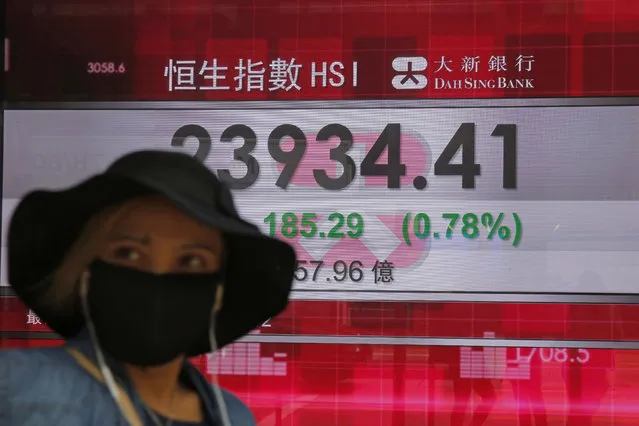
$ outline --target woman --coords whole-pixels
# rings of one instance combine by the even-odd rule
[[[22,301],[67,342],[62,348],[0,351],[0,424],[27,426],[148,425],[255,426],[250,410],[232,394],[209,384],[185,358],[211,352],[236,340],[286,308],[296,261],[294,250],[289,245],[261,234],[259,230],[239,217],[230,192],[203,164],[184,154],[144,150],[121,157],[103,173],[64,191],[33,191],[22,200],[13,214],[8,233],[8,281]]]

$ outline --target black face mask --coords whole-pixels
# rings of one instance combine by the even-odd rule
[[[187,353],[195,343],[208,333],[218,287],[223,281],[223,273],[193,274],[156,274],[111,264],[101,261],[94,261],[90,267],[90,277],[87,298],[89,313],[101,348],[118,361],[142,367],[161,365]]]

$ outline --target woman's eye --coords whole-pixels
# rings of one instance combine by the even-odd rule
[[[203,267],[205,263],[203,259],[199,256],[189,255],[185,256],[183,256],[180,260],[180,265],[181,267],[192,268],[201,268]]]
[[[137,250],[130,248],[125,247],[121,247],[116,250],[114,254],[117,259],[120,259],[134,262],[140,259],[140,254]]]

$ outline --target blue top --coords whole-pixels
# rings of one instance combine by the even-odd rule
[[[167,418],[156,413],[156,416],[160,421],[162,425],[179,426],[208,426],[212,423],[207,419],[202,422],[188,422],[184,421],[170,420]],[[145,424],[156,426],[151,417],[147,415],[145,418]]]
[[[81,333],[77,338],[70,339],[63,347],[0,351],[0,426],[129,426],[110,394],[105,384],[96,379],[80,365],[67,349],[74,348],[95,364],[94,352],[86,333]],[[190,426],[221,426],[222,422],[212,388],[205,377],[187,361],[183,367],[181,380],[193,387],[200,395],[207,420],[200,425],[185,423]],[[247,406],[231,393],[221,389],[232,426],[256,426],[254,418]],[[121,388],[126,391],[139,417],[145,425],[155,426],[122,368],[116,363],[109,361],[109,365]],[[176,426],[180,422],[172,422]]]

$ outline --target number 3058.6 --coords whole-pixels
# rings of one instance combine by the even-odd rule
[[[121,74],[126,72],[126,66],[122,63],[118,65],[112,62],[88,62],[87,65],[87,73],[92,74]]]

